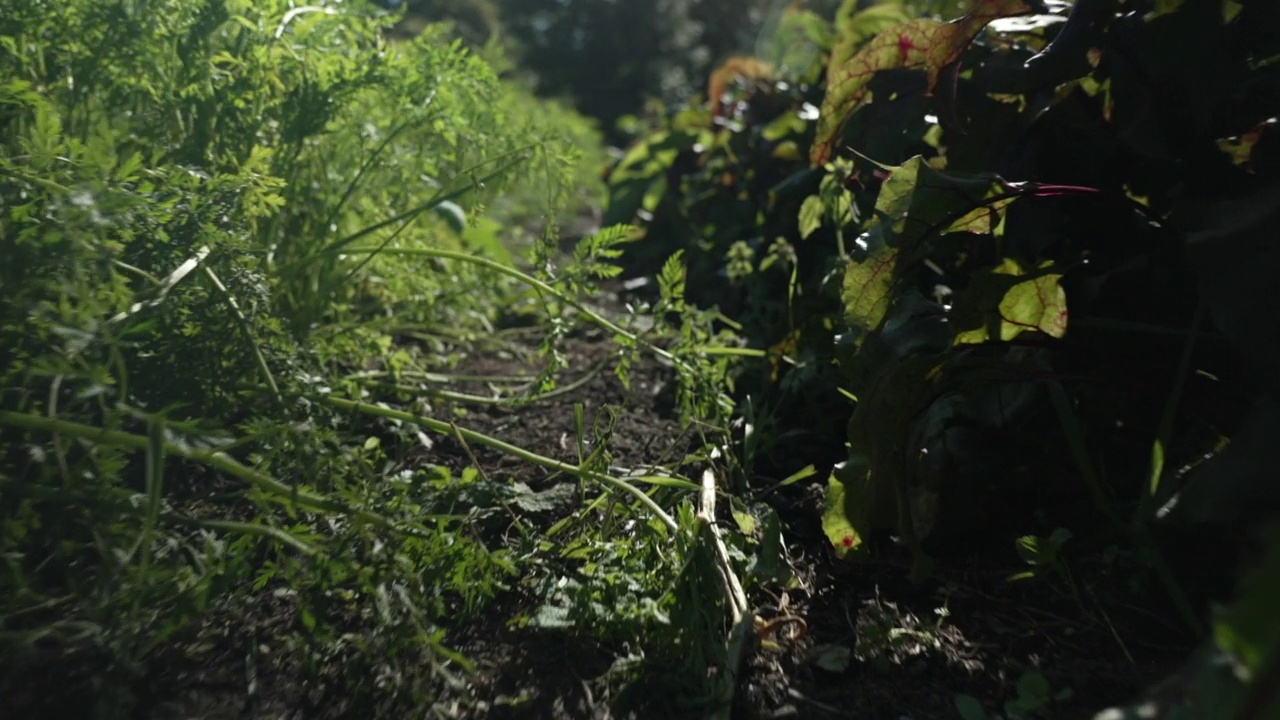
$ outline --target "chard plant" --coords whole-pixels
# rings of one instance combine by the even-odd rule
[[[810,65],[786,54],[727,62],[708,86],[712,97],[673,112],[660,127],[636,142],[610,172],[608,218],[637,224],[644,236],[627,250],[632,274],[652,274],[675,253],[687,259],[687,286],[705,291],[694,302],[721,309],[763,357],[734,374],[740,398],[807,441],[803,458],[753,445],[757,469],[744,482],[767,491],[809,459],[830,467],[821,521],[835,556],[863,559],[892,539],[910,549],[912,579],[924,581],[953,542],[994,532],[1013,538],[1067,527],[1096,543],[1122,542],[1146,558],[1134,572],[1152,576],[1190,629],[1205,626],[1157,549],[1155,535],[1261,519],[1274,504],[1274,484],[1243,467],[1271,457],[1250,439],[1257,428],[1274,429],[1275,316],[1267,302],[1264,275],[1277,269],[1267,229],[1275,216],[1277,47],[1259,28],[1277,22],[1273,8],[1234,2],[973,0],[923,9],[908,3],[843,2],[832,23],[792,7],[779,25],[821,51]],[[1235,452],[1225,452],[1233,427],[1240,427]]]

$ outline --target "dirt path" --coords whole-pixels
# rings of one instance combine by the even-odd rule
[[[1007,579],[1021,567],[1012,546],[976,546],[947,559],[931,582],[916,587],[905,580],[910,559],[887,544],[871,563],[837,562],[820,528],[821,486],[829,468],[820,468],[814,479],[785,488],[769,499],[781,518],[793,580],[755,588],[750,599],[765,621],[783,616],[801,619],[771,632],[749,658],[734,718],[856,718],[863,720],[958,718],[959,696],[972,696],[992,717],[1089,718],[1095,711],[1127,700],[1178,665],[1191,641],[1160,615],[1133,601],[1119,566],[1089,557],[1073,559],[1072,575],[1016,582]],[[532,614],[539,599],[518,583],[477,620],[446,625],[445,644],[475,663],[475,672],[442,689],[442,700],[425,717],[472,719],[553,720],[702,717],[658,679],[632,675],[627,683],[614,670],[638,649],[625,643],[607,644],[574,629],[551,630],[513,624],[511,619]],[[565,390],[525,406],[467,406],[458,424],[536,453],[567,462],[578,463],[575,405],[582,405],[585,425],[607,435],[612,468],[625,469],[675,465],[700,442],[673,412],[673,370],[647,355],[632,370],[628,389],[609,370],[616,347],[603,333],[584,329],[563,343],[568,366],[558,382]],[[160,655],[152,675],[153,697],[141,718],[214,718],[341,717],[343,704],[325,688],[303,680],[298,666],[270,659],[271,639],[289,635],[297,613],[285,595],[247,607],[224,608],[210,617],[203,632],[215,645],[204,656]],[[572,480],[497,451],[436,435],[409,464],[449,466],[455,474],[474,466],[495,484],[523,484],[536,493]],[[475,376],[530,376],[542,369],[532,332],[527,343],[509,342],[503,351],[475,354],[450,371]],[[450,385],[453,390],[485,396],[492,388],[480,382]],[[246,697],[245,668],[253,668],[257,694]],[[565,516],[551,512],[537,519],[539,531]],[[448,401],[438,401],[433,413],[449,417]],[[501,521],[487,531],[508,532]]]
[[[1010,544],[1005,554],[988,551],[949,561],[932,581],[918,588],[905,581],[909,558],[883,554],[874,563],[846,564],[833,558],[819,524],[820,488],[798,486],[777,499],[796,579],[790,586],[760,589],[751,598],[757,607],[804,619],[803,629],[784,628],[751,657],[735,718],[850,718],[896,720],[958,717],[957,696],[972,695],[994,714],[1021,697],[1023,717],[1088,717],[1104,707],[1126,701],[1177,666],[1189,648],[1189,639],[1149,610],[1117,603],[1123,579],[1103,567],[1079,570],[1071,582],[1046,579],[1018,582],[1007,580],[1020,567]],[[626,694],[608,676],[626,648],[605,646],[577,633],[509,628],[506,619],[529,609],[530,598],[514,594],[482,625],[455,629],[449,636],[457,649],[477,662],[479,670],[454,718],[673,718],[681,711],[666,697]],[[634,369],[630,391],[605,371],[578,390],[519,409],[492,409],[469,414],[468,426],[550,457],[574,462],[573,406],[580,402],[591,419],[610,406],[617,413],[610,447],[618,467],[642,467],[655,462],[670,463],[695,445],[673,416],[668,398],[673,374],[659,363],[647,359]],[[486,473],[541,488],[551,481],[546,472],[480,448],[474,454]],[[566,344],[571,367],[585,368],[607,359],[614,347],[602,336],[588,333]],[[530,358],[483,357],[459,369],[474,373],[519,374],[537,370]],[[461,448],[447,442],[439,449],[461,465],[469,461]]]

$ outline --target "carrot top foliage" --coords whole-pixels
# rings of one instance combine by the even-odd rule
[[[514,262],[522,246],[498,242],[501,228],[552,226],[589,196],[598,137],[586,121],[501,82],[491,68],[434,28],[406,43],[384,38],[394,18],[356,2],[300,6],[280,0],[129,0],[121,2],[0,1],[0,383],[0,553],[0,625],[6,698],[21,705],[50,690],[23,678],[61,677],[69,684],[41,702],[104,718],[130,715],[145,668],[177,647],[199,647],[212,622],[263,596],[291,603],[301,629],[274,647],[314,678],[341,664],[353,673],[340,707],[390,708],[424,703],[461,659],[442,646],[438,618],[475,612],[513,576],[512,559],[455,530],[458,522],[403,481],[373,486],[388,460],[369,427],[317,401],[328,392],[359,394],[347,373],[374,367],[409,370],[437,362],[444,345],[486,329],[527,291],[484,267],[379,252],[426,247]],[[377,627],[356,647],[343,637],[342,625],[363,619]],[[396,342],[406,332],[429,338],[419,349]]]

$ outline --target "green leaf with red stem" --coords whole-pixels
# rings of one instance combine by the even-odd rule
[[[930,167],[921,156],[915,156],[894,169],[881,187],[869,228],[857,239],[857,251],[863,256],[846,267],[842,292],[846,319],[868,331],[878,328],[888,309],[893,285],[899,264],[912,264],[927,256],[930,238],[952,232],[990,233],[1000,225],[1006,208],[1018,196],[1009,192],[997,176],[986,174],[969,177],[945,174]]]
[[[978,33],[992,20],[1028,12],[1031,8],[1022,0],[977,0],[969,14],[949,23],[928,19],[918,19],[899,24],[882,32],[854,54],[852,42],[846,40],[833,49],[828,69],[828,87],[821,111],[811,156],[812,164],[821,165],[826,163],[846,121],[857,109],[870,100],[869,84],[872,77],[879,71],[893,69],[913,69],[925,71],[928,78],[927,89],[931,93],[944,66],[955,61]]]
[[[934,169],[920,156],[915,156],[894,169],[882,186],[876,202],[873,224],[862,239],[865,250],[873,251],[884,245],[902,248],[915,255],[923,241],[931,237],[956,232],[989,233],[999,226],[1009,203],[1027,193],[1020,188],[1014,188],[994,174],[988,173],[969,175],[950,174]]]

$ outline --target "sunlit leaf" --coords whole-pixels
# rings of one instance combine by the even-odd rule
[[[808,126],[806,120],[797,113],[786,113],[773,120],[761,130],[761,137],[771,142],[779,142],[790,136],[795,136],[803,134]]]
[[[143,166],[143,159],[140,152],[135,152],[119,165],[114,174],[114,180],[121,181],[131,180]]]
[[[895,231],[901,232],[910,209],[912,196],[917,186],[923,161],[922,156],[915,156],[893,170],[889,177],[883,184],[877,197],[875,208],[875,218],[881,222],[889,221],[894,227]]]
[[[868,232],[860,241],[866,244],[863,250],[875,251],[884,245],[904,248],[914,252],[921,241],[954,232],[990,233],[998,229],[1010,202],[1015,199],[999,177],[991,173],[971,174],[950,174],[934,168],[921,156],[915,156],[896,167],[882,185],[877,198],[873,219]]]
[[[767,42],[758,43],[756,54],[769,59],[787,75],[799,78],[809,78],[821,71],[820,63],[824,48],[830,47],[832,40],[832,28],[821,15],[793,4],[781,13],[775,30]]]
[[[1009,340],[1026,331],[1038,331],[1055,338],[1061,338],[1066,334],[1067,320],[1067,309],[1065,292],[1059,283],[1062,276],[1058,274],[1047,274],[1013,285],[1000,305],[1002,323],[1001,340]]]
[[[898,252],[896,248],[884,247],[873,252],[861,261],[850,263],[845,272],[842,294],[846,319],[868,330],[878,328],[888,310]]]
[[[1233,164],[1239,166],[1250,166],[1254,149],[1260,139],[1267,135],[1271,135],[1273,139],[1280,126],[1280,118],[1271,118],[1240,135],[1221,139],[1217,141],[1218,148],[1229,157]]]
[[[843,41],[833,50],[828,70],[828,83],[810,159],[816,166],[828,161],[842,128],[851,114],[870,99],[870,81],[877,72],[892,69],[911,69],[924,71],[927,76],[927,92],[932,93],[943,67],[957,59],[977,34],[993,19],[1029,12],[1029,6],[1021,0],[978,0],[969,14],[960,19],[947,23],[925,18],[908,21],[886,29],[851,56],[851,48],[856,47],[857,40]]]
[[[695,491],[701,489],[699,485],[690,481],[672,477],[652,475],[644,475],[640,476],[627,476],[625,481],[660,487],[667,487],[691,491]]]
[[[748,536],[754,535],[758,525],[756,518],[748,512],[736,510],[732,510],[731,513],[741,533]]]
[[[1062,545],[1072,537],[1071,532],[1063,528],[1059,528],[1048,538],[1042,538],[1034,535],[1022,536],[1015,541],[1015,548],[1022,561],[1034,567],[1042,567],[1051,565],[1057,562]]]
[[[824,209],[822,199],[815,195],[805,199],[801,206],[798,220],[801,239],[806,239],[821,226]]]
[[[810,464],[790,475],[779,483],[780,486],[787,486],[799,481],[813,476],[817,474],[814,464]]]
[[[560,630],[573,628],[576,622],[571,618],[568,608],[547,604],[539,607],[529,620],[530,625],[537,628]]]
[[[611,173],[609,180],[612,185],[630,180],[649,180],[663,173],[670,165],[680,151],[693,145],[695,138],[685,133],[663,132],[655,134],[647,139],[632,146]]]
[[[948,228],[946,232],[968,232],[978,234],[1001,234],[1000,230],[1008,207],[1017,198],[996,185],[992,189],[983,203],[976,206],[970,211],[957,220]]]
[[[735,56],[727,59],[711,74],[708,84],[708,96],[711,102],[713,116],[720,116],[724,111],[722,104],[727,91],[735,81],[744,81],[748,82],[772,79],[775,74],[774,68],[768,63],[750,56]]]
[[[846,497],[845,486],[833,472],[829,477],[822,518],[822,524],[824,532],[831,543],[837,556],[842,557],[853,551],[859,550],[863,543],[863,536],[855,529],[846,512]]]
[[[515,265],[515,260],[507,246],[502,239],[502,232],[506,229],[501,224],[488,217],[481,216],[466,225],[462,231],[462,236],[468,246],[480,249],[485,252],[486,256],[507,265]]]
[[[794,140],[785,140],[775,147],[770,156],[778,160],[793,161],[798,161],[802,159],[802,154],[799,146]]]
[[[922,156],[915,156],[893,170],[880,189],[869,230],[857,239],[857,250],[866,255],[846,268],[842,294],[847,320],[871,331],[879,326],[888,310],[895,272],[903,251],[908,253],[906,262],[918,261],[919,246],[925,239],[950,232],[990,233],[999,227],[1004,211],[1013,198],[1009,198],[994,175],[959,176],[946,174],[929,167]],[[1020,306],[1010,311],[1010,317],[1016,321],[1025,320],[1026,309]],[[997,298],[1005,297],[1003,289]]]
[[[912,16],[903,5],[893,2],[886,2],[858,10],[859,3],[846,3],[837,14],[836,21],[841,47],[857,49],[879,33],[894,26],[911,20]]]
[[[1185,2],[1185,0],[1155,0],[1152,10],[1146,14],[1145,18],[1149,21],[1161,16],[1177,12]]]
[[[1025,332],[1036,331],[1055,338],[1064,338],[1067,329],[1068,311],[1065,290],[1060,286],[1061,274],[1046,271],[1048,263],[1037,272],[1025,273],[1015,261],[1007,259],[989,274],[975,279],[965,298],[967,307],[957,312],[956,317],[970,320],[959,319],[959,326],[966,329],[956,334],[955,345],[983,343],[994,340],[1009,341]],[[995,307],[990,307],[996,297],[1000,298]]]

